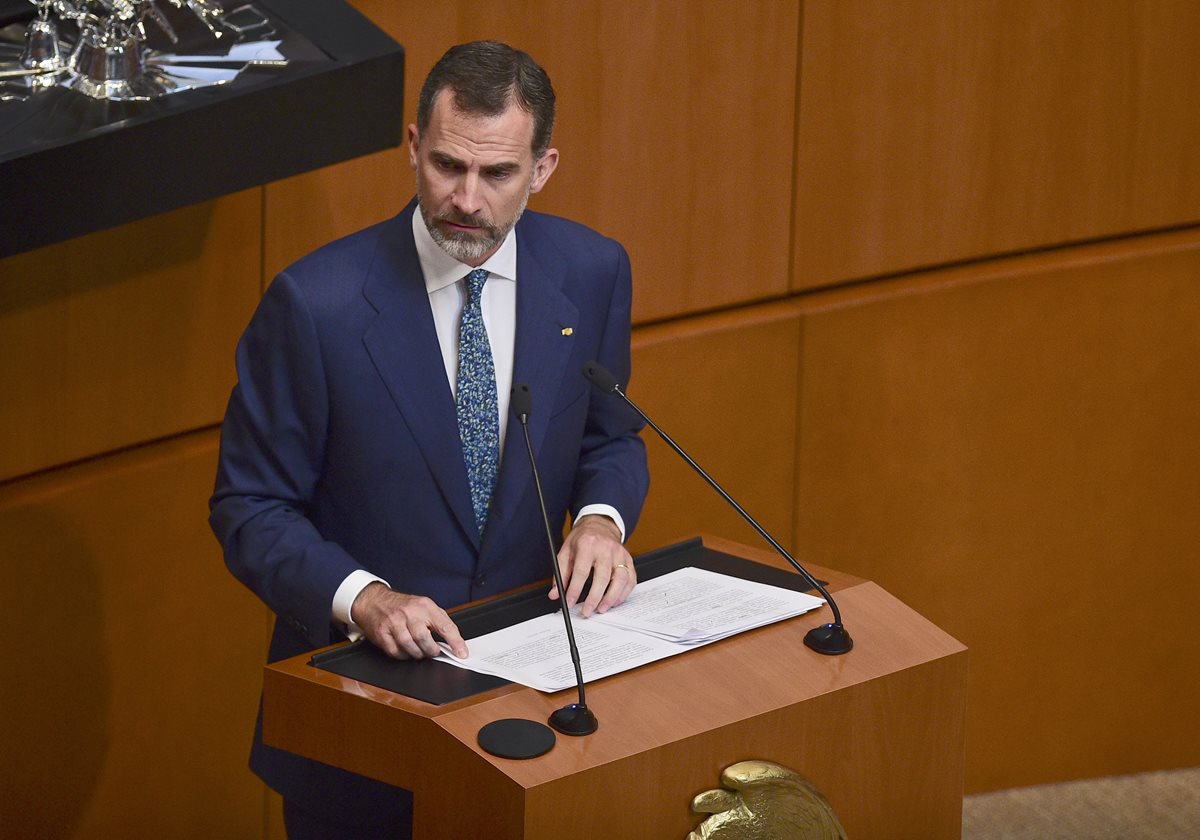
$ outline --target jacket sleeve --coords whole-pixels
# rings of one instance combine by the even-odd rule
[[[315,648],[329,643],[333,596],[339,584],[359,566],[341,547],[323,538],[309,517],[310,506],[321,473],[328,420],[328,400],[318,332],[298,285],[285,273],[273,281],[239,343],[236,354],[238,381],[231,396],[222,428],[216,485],[210,503],[210,525],[220,542],[230,571]]]
[[[572,516],[587,504],[606,504],[616,508],[625,522],[627,538],[636,526],[649,486],[649,477],[644,444],[639,434],[644,422],[618,398],[591,387],[588,395],[589,407],[581,445],[571,506]],[[612,243],[617,250],[610,303],[597,361],[609,370],[624,387],[629,381],[631,370],[630,356],[632,280],[628,254],[618,243]]]

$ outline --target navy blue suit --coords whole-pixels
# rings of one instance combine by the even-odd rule
[[[384,578],[398,591],[427,595],[445,609],[550,576],[544,530],[519,425],[512,418],[483,542],[475,525],[455,411],[412,234],[413,202],[395,218],[325,246],[286,269],[272,282],[237,349],[238,378],[222,429],[220,460],[210,519],[231,571],[278,615],[268,657],[273,661],[338,641],[330,610],[335,590],[352,570],[363,568]],[[647,490],[648,478],[639,422],[619,401],[595,390],[579,373],[586,360],[597,359],[624,382],[629,374],[631,279],[627,254],[619,244],[568,220],[527,211],[518,224],[516,333],[513,381],[530,385],[533,401],[530,429],[554,532],[560,532],[567,514],[595,502],[614,506],[632,532]],[[250,765],[284,797],[343,805],[348,813],[376,817],[396,804],[395,790],[265,746],[257,733]]]

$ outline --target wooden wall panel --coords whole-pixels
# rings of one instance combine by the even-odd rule
[[[0,823],[8,837],[208,838],[261,836],[265,801],[262,785],[246,769],[267,633],[267,611],[225,571],[217,542],[206,525],[206,504],[215,472],[216,434],[205,433],[0,487],[0,555],[7,561],[0,597],[5,604],[5,632],[0,639],[7,676],[0,684],[5,762],[0,767]]]
[[[1200,220],[1200,62],[1196,61],[1200,6],[1190,0],[1083,2],[1076,0],[971,0],[967,2],[811,0],[805,4],[796,177],[795,289],[991,255],[1181,224]]]
[[[638,330],[634,339],[633,378],[626,393],[784,546],[791,545],[796,417],[795,385],[798,374],[800,340],[799,321],[793,309],[771,305],[746,313],[734,313]],[[650,464],[651,490],[640,523],[630,543],[631,552],[648,551],[703,532],[724,536],[754,546],[765,546],[763,539],[649,428],[644,432]]]
[[[359,0],[355,5],[406,47],[406,115],[415,122],[417,92],[427,72],[449,45],[479,38],[497,38],[529,51],[548,69],[560,100],[555,142],[563,158],[547,189],[530,201],[533,208],[574,218],[620,240],[631,251],[636,285],[635,319],[644,321],[787,293],[790,218],[798,6],[789,2],[744,3],[731,0],[578,3],[565,15],[561,4],[544,0],[499,5],[469,0],[431,5]],[[267,275],[320,244],[395,213],[413,193],[407,156],[389,152],[346,166],[268,186]]]
[[[1200,632],[1194,619],[1200,608],[1200,437],[1200,283],[1200,230],[1002,262],[812,299],[803,329],[796,541],[810,559],[875,580],[970,647],[967,791],[1200,763],[1200,733],[1192,723],[1200,698]]]
[[[257,301],[260,283],[260,193],[255,189],[2,260],[0,265],[0,440],[0,480],[220,421],[233,381],[233,348]]]
[[[396,149],[377,153],[265,185],[264,265],[265,281],[269,280],[297,259],[335,239],[395,215],[412,196],[413,182],[406,151]]]

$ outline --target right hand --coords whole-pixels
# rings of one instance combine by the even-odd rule
[[[368,584],[358,595],[350,608],[353,620],[371,642],[393,658],[406,659],[432,658],[441,654],[442,650],[432,636],[436,632],[444,640],[456,657],[465,658],[468,654],[467,647],[456,626],[447,613],[428,597],[396,592],[379,581]]]

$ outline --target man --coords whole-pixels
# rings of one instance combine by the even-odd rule
[[[570,512],[573,524],[557,555],[572,606],[592,578],[582,612],[604,611],[623,601],[637,582],[633,562],[622,543],[635,524],[649,483],[638,423],[616,400],[594,391],[579,373],[584,362],[596,358],[623,380],[628,378],[631,282],[628,258],[619,244],[566,220],[523,211],[529,196],[543,189],[560,157],[550,145],[555,95],[546,74],[528,55],[496,42],[479,42],[451,48],[433,69],[421,91],[416,125],[408,128],[409,159],[416,173],[417,199],[395,218],[333,243],[290,266],[273,281],[237,348],[238,382],[227,409],[210,520],[231,571],[278,614],[269,654],[271,661],[361,634],[395,658],[437,656],[436,633],[459,655],[467,646],[444,609],[547,577],[545,535],[521,432],[507,416],[511,383],[528,384],[534,403],[529,423],[552,525],[560,530]],[[283,796],[289,836],[395,837],[412,818],[407,793],[262,745],[260,725],[250,767]]]

